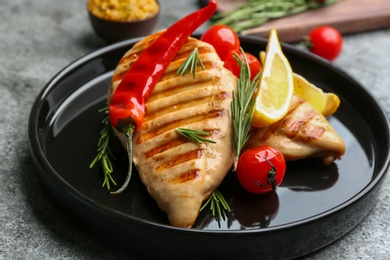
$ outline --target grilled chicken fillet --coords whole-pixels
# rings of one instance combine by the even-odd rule
[[[296,160],[311,157],[315,157],[322,158],[325,165],[328,165],[342,156],[345,152],[345,145],[343,140],[335,131],[324,116],[299,96],[295,94],[292,99],[288,114],[281,120],[267,127],[261,128],[253,128],[249,140],[246,145],[246,149],[265,144],[269,145],[279,150],[284,156],[286,160]]]
[[[133,135],[133,160],[142,181],[150,194],[157,202],[159,207],[166,213],[171,224],[177,227],[192,227],[198,215],[203,201],[208,198],[225,177],[231,167],[233,160],[232,121],[230,107],[232,99],[232,91],[236,89],[237,79],[230,71],[224,68],[222,62],[211,45],[193,38],[189,38],[169,66],[161,79],[146,102],[146,110],[145,119],[141,127]],[[137,43],[124,56],[115,70],[109,92],[109,99],[126,72],[140,54],[161,32],[149,36]],[[181,76],[176,73],[178,69],[191,53],[197,47],[204,67],[204,71],[198,66],[195,78],[192,73]],[[201,145],[194,143],[177,133],[176,128],[186,128],[205,131],[211,135],[206,137],[213,140],[217,143],[205,143]],[[116,133],[125,146],[125,137],[120,133]]]

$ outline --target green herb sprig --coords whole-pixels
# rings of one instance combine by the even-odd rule
[[[212,213],[212,214],[216,219],[217,220],[219,225],[220,225],[220,221],[225,220],[225,214],[223,214],[223,210],[224,210],[230,213],[231,209],[229,205],[223,196],[221,192],[217,189],[215,189],[213,193],[211,195],[205,202],[202,206],[200,210],[201,211],[205,208],[210,204],[210,209]]]
[[[242,55],[244,58],[244,62],[236,52],[235,54],[235,59],[238,63],[240,67],[240,77],[238,80],[237,90],[237,94],[233,93],[233,99],[231,105],[233,124],[234,140],[235,154],[233,170],[235,171],[237,167],[238,160],[242,149],[245,144],[249,138],[250,124],[252,117],[254,105],[255,103],[253,98],[255,90],[259,83],[261,73],[260,71],[251,82],[251,75],[249,65],[245,55],[243,49],[241,49]]]
[[[320,8],[326,6],[336,3],[339,0],[327,0],[325,1],[311,0],[249,0],[248,3],[243,5],[232,11],[226,12],[221,12],[213,16],[212,20],[213,20],[212,24],[224,24],[229,26],[238,33],[244,30],[259,26],[273,19],[285,17],[300,13],[312,9]]]
[[[212,214],[218,222],[219,227],[220,225],[220,221],[225,220],[225,216],[224,211],[230,212],[231,210],[229,205],[222,194],[218,189],[215,189],[211,195],[203,204],[200,210],[201,212],[208,205],[210,205],[210,209]],[[206,136],[211,135],[207,132],[202,131],[184,128],[176,128],[176,131],[188,139],[198,144],[203,144],[204,142],[213,143],[217,143],[210,139],[205,138],[202,136]]]
[[[184,128],[176,128],[175,130],[180,134],[191,141],[196,143],[198,144],[202,144],[206,142],[211,143],[217,143],[213,140],[202,137],[205,136],[209,136],[211,135],[207,132],[199,130],[196,130]]]
[[[184,62],[180,67],[177,72],[180,76],[184,76],[188,71],[191,73],[193,73],[193,78],[197,77],[196,76],[196,72],[197,64],[199,64],[202,70],[204,70],[204,66],[201,60],[198,50],[198,48],[194,48],[194,49]]]
[[[111,138],[114,134],[109,121],[108,112],[108,107],[105,107],[101,109],[100,108],[99,113],[105,113],[106,115],[102,121],[103,127],[100,132],[100,137],[98,143],[97,155],[91,163],[89,168],[93,168],[97,162],[101,162],[101,166],[104,174],[104,179],[102,187],[106,186],[109,191],[112,184],[117,185],[111,174],[113,172],[113,168],[111,160],[116,160],[115,156],[110,147],[110,142]]]

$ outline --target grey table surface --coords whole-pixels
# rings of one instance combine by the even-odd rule
[[[94,34],[89,24],[85,7],[85,1],[75,0],[42,0],[38,1],[22,0],[1,0],[0,6],[0,165],[0,259],[132,259],[97,241],[80,230],[50,203],[49,194],[45,193],[38,178],[30,154],[28,144],[27,125],[30,109],[38,93],[56,73],[71,62],[84,55],[107,45]],[[345,71],[373,93],[384,107],[390,113],[390,29],[374,31],[345,36],[344,51],[333,64]],[[390,178],[386,178],[380,193],[378,202],[370,213],[356,228],[340,239],[328,246],[303,258],[306,259],[390,259],[390,197]],[[197,2],[193,0],[161,0],[162,11],[157,30],[165,28],[186,14],[197,9]]]

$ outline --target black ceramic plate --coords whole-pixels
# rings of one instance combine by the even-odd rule
[[[122,55],[133,45],[136,40],[130,40],[101,49],[82,58],[71,64],[54,77],[39,95],[32,108],[29,124],[29,134],[31,151],[39,173],[49,190],[62,205],[99,238],[113,242],[123,250],[141,258],[156,256],[173,259],[177,258],[184,259],[206,257],[235,259],[268,258],[291,258],[303,255],[318,249],[338,239],[357,225],[372,209],[389,164],[389,124],[385,112],[373,97],[360,85],[344,73],[327,62],[287,45],[283,46],[284,51],[295,71],[325,90],[336,93],[341,99],[341,107],[329,121],[346,142],[346,153],[340,160],[325,168],[317,160],[303,160],[299,162],[289,163],[285,179],[277,191],[276,196],[250,196],[238,186],[234,174],[229,174],[220,188],[233,209],[220,227],[208,211],[202,212],[193,228],[183,229],[170,226],[165,215],[147,193],[135,173],[130,186],[122,195],[112,196],[102,186],[102,173],[99,167],[89,170],[89,165],[95,155],[103,116],[96,111],[104,107],[107,89],[114,68]],[[243,49],[256,55],[266,47],[266,40],[250,37],[241,37]],[[120,146],[118,159],[115,165],[117,182],[121,184],[127,168],[126,155]]]

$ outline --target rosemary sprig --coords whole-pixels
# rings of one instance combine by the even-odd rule
[[[202,137],[205,136],[209,136],[211,135],[207,132],[199,130],[196,130],[184,128],[176,128],[175,130],[180,134],[190,140],[198,144],[202,144],[206,142],[211,143],[217,143],[213,140]]]
[[[205,201],[200,210],[201,211],[208,205],[210,205],[210,210],[220,226],[220,221],[225,220],[225,216],[224,211],[230,212],[231,211],[230,207],[223,196],[221,192],[216,188],[209,198]],[[184,128],[176,128],[176,131],[188,139],[198,144],[203,144],[204,142],[217,143],[210,139],[205,138],[202,136],[206,136],[211,135],[207,132],[202,131]]]
[[[225,220],[225,214],[223,214],[223,210],[224,210],[230,213],[231,209],[229,205],[226,201],[221,192],[217,189],[215,189],[213,193],[211,195],[205,202],[202,206],[200,210],[201,212],[208,205],[210,204],[210,209],[212,213],[212,214],[216,219],[218,222],[219,225],[221,220]]]
[[[97,162],[101,162],[102,167],[104,175],[104,179],[102,187],[106,186],[109,191],[111,184],[117,185],[111,174],[113,171],[113,167],[111,162],[111,158],[115,160],[115,157],[110,147],[110,140],[113,135],[112,129],[109,121],[108,112],[108,108],[106,107],[99,110],[99,113],[103,112],[107,115],[102,121],[103,127],[100,133],[100,137],[98,143],[97,155],[91,163],[89,168],[93,168]]]
[[[194,48],[194,49],[184,62],[180,67],[177,72],[181,76],[185,75],[189,70],[191,74],[192,72],[193,74],[193,78],[197,77],[196,76],[196,72],[197,64],[199,64],[202,70],[204,70],[204,66],[200,58],[199,51],[198,53],[198,48]]]
[[[261,71],[256,75],[252,81],[250,79],[251,77],[249,65],[243,50],[241,49],[242,54],[243,52],[244,62],[236,52],[235,54],[235,58],[238,63],[240,67],[240,78],[238,79],[237,94],[233,93],[233,99],[231,105],[233,124],[234,140],[235,154],[233,170],[236,170],[239,157],[241,153],[242,148],[248,140],[249,136],[250,124],[252,117],[253,108],[255,103],[253,97],[256,88],[259,84],[259,82]]]
[[[325,1],[311,0],[249,0],[248,3],[243,5],[232,11],[219,13],[213,16],[213,24],[222,24],[229,25],[234,30],[238,32],[258,26],[259,26],[271,20],[289,16],[307,11],[307,10],[319,8],[336,3],[339,0],[327,0]]]

